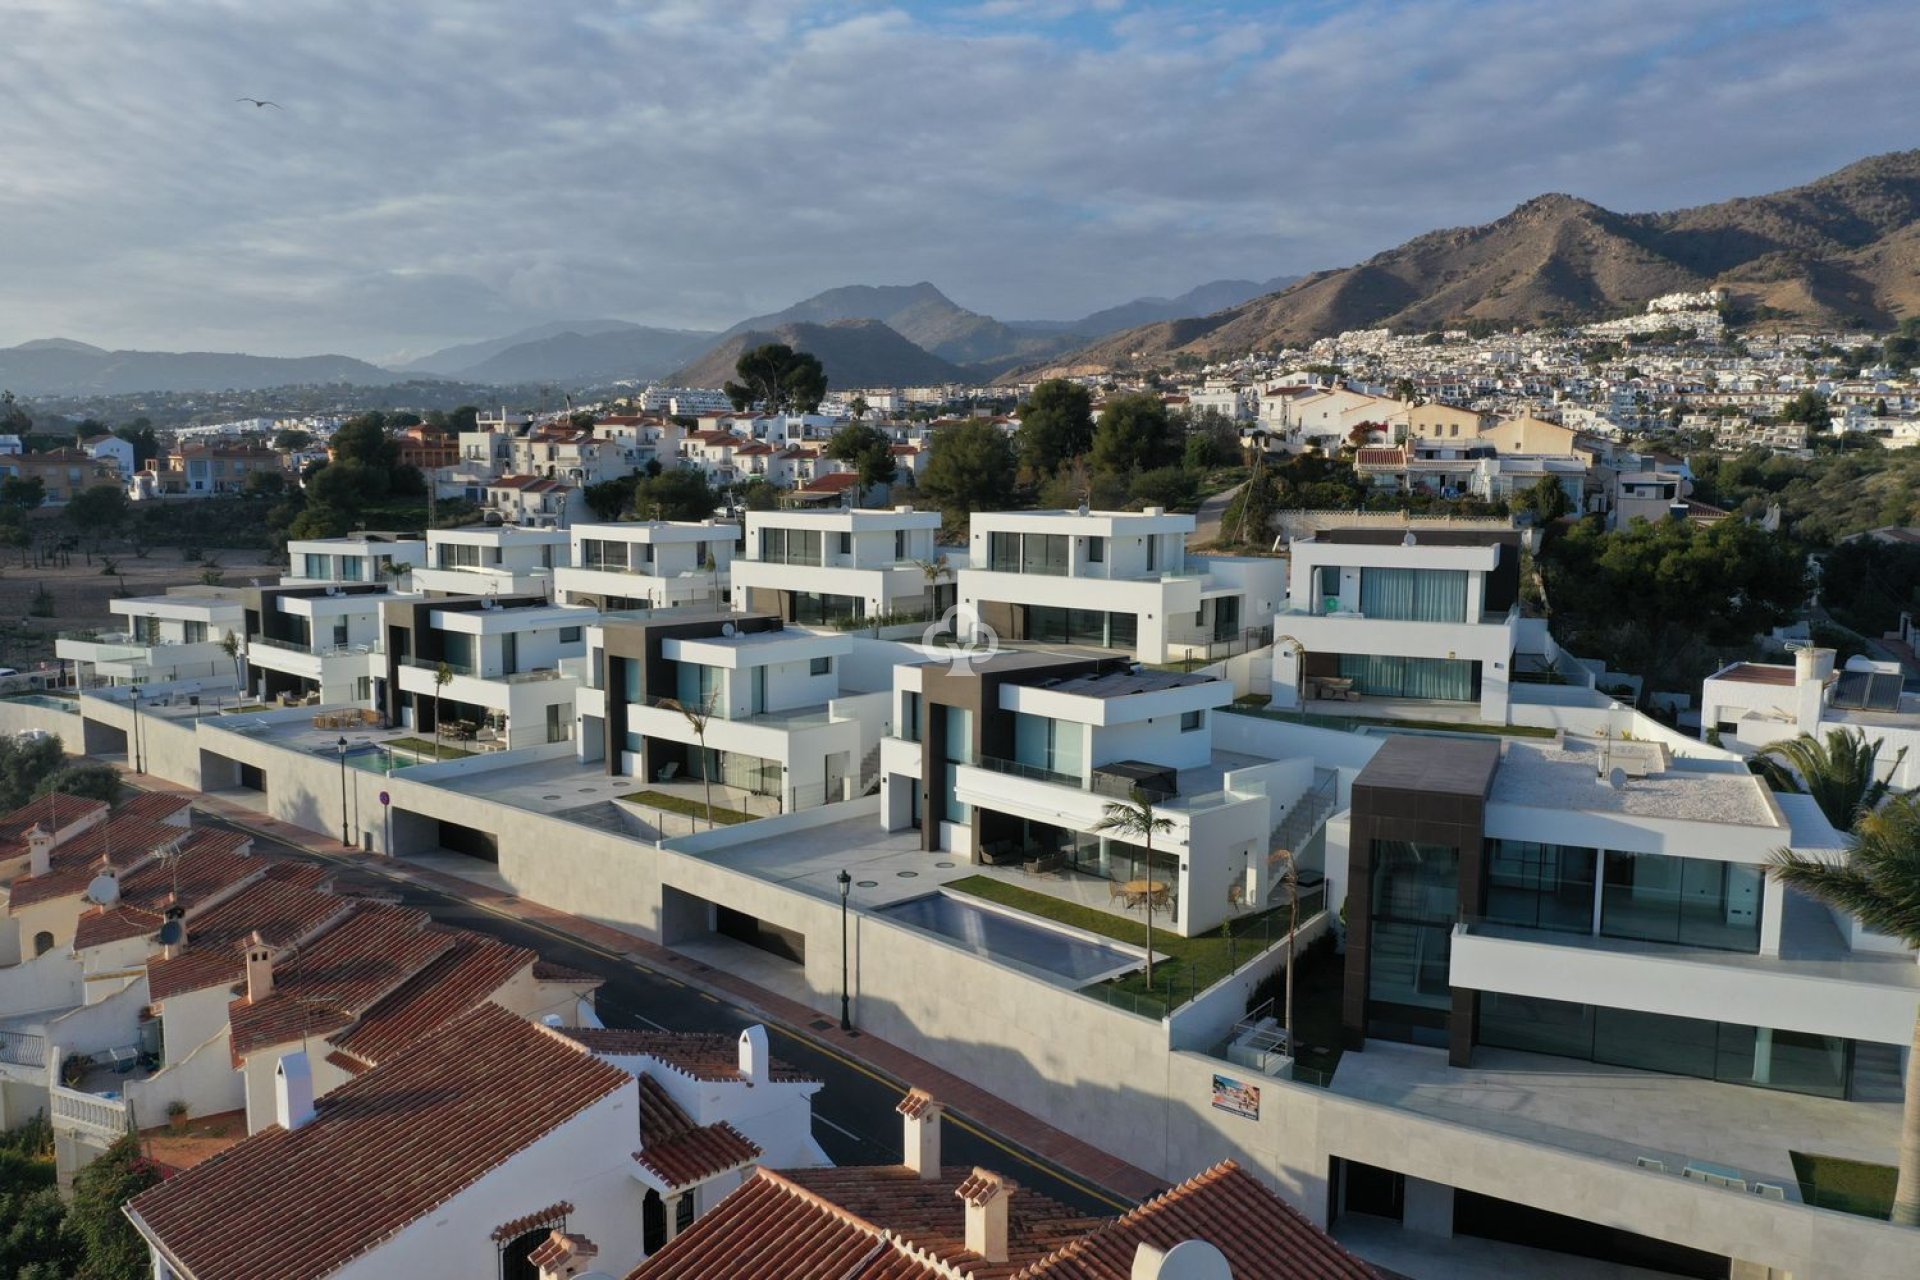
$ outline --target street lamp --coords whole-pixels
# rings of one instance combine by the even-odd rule
[[[342,826],[342,845],[351,845],[348,827],[346,760],[348,743],[344,736],[341,736],[336,743],[340,770]]]
[[[842,1031],[851,1031],[849,977],[848,954],[848,902],[852,880],[849,872],[842,868],[837,878],[842,908],[842,987],[840,1027]]]
[[[142,757],[140,739],[140,715],[139,711],[141,692],[139,686],[133,685],[130,691],[130,698],[132,709],[132,758],[135,774],[144,773],[144,762]]]

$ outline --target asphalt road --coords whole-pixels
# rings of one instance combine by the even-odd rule
[[[745,1009],[619,955],[538,925],[502,915],[454,895],[380,872],[364,863],[309,853],[252,830],[256,852],[270,856],[322,861],[344,869],[341,880],[397,895],[402,904],[428,911],[435,920],[533,949],[549,960],[605,978],[596,998],[597,1014],[608,1026],[733,1033],[763,1020]],[[902,1161],[902,1123],[894,1109],[905,1089],[866,1066],[769,1022],[770,1046],[775,1055],[825,1082],[813,1106],[814,1137],[836,1165],[888,1164]],[[949,1165],[982,1165],[1010,1175],[1023,1186],[1092,1214],[1115,1214],[1132,1203],[1092,1186],[999,1136],[949,1112],[943,1130],[943,1162]],[[236,826],[196,811],[196,825]]]

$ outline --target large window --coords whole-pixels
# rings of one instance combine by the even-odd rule
[[[1576,933],[1590,933],[1593,922],[1596,857],[1595,849],[1542,843],[1496,839],[1487,841],[1487,887],[1484,910],[1488,919],[1512,925]]]
[[[1019,712],[1014,716],[1015,762],[1071,777],[1078,782],[1083,778],[1084,731],[1081,725],[1071,722],[1062,722],[1051,717]]]
[[[1458,850],[1447,846],[1404,841],[1376,840],[1373,844],[1372,934],[1369,957],[1369,994],[1372,1002],[1446,1010],[1452,1003],[1448,977],[1452,929],[1458,910]]]
[[[629,543],[603,539],[583,539],[581,543],[580,567],[586,569],[624,571],[629,566]]]
[[[1066,576],[1069,571],[1069,539],[1064,535],[1052,535],[994,532],[989,535],[989,566],[992,571],[1058,576]]]
[[[1096,647],[1132,648],[1137,641],[1137,617],[1131,613],[1111,613],[1099,610],[1068,609],[1050,606],[1027,606],[1026,611],[1026,639],[1043,643],[1082,645]]]
[[[712,711],[721,707],[722,673],[720,669],[709,665],[682,661],[677,664],[676,696],[684,707]]]
[[[902,691],[901,722],[897,736],[903,739],[918,742],[922,741],[922,694],[912,691]]]
[[[1340,676],[1353,680],[1355,689],[1363,695],[1469,702],[1478,700],[1478,665],[1470,660],[1404,657],[1378,654],[1340,654],[1339,659]]]
[[[444,568],[480,567],[483,562],[483,553],[486,549],[481,546],[472,544],[443,543],[437,548],[439,567]]]
[[[1461,570],[1435,570],[1363,568],[1361,572],[1361,613],[1373,619],[1460,623],[1466,621],[1467,573]]]
[[[1600,932],[1607,936],[1751,953],[1758,953],[1762,871],[1758,866],[1703,859],[1608,851],[1605,858]]]
[[[865,612],[861,598],[847,595],[811,592],[792,592],[792,621],[808,625],[823,625],[838,619],[863,617]]]
[[[1481,996],[1479,1042],[1487,1045],[1536,1052],[1664,1073],[1836,1098],[1847,1096],[1854,1045],[1842,1038],[1489,992]]]
[[[823,565],[821,532],[817,530],[792,529],[770,527],[761,529],[761,559],[773,563],[816,566]]]
[[[943,709],[945,727],[942,742],[942,760],[938,780],[944,802],[944,820],[964,824],[970,820],[970,805],[957,799],[957,766],[973,763],[973,733],[972,712],[964,708],[949,706]]]

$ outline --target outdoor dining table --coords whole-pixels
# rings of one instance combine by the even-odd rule
[[[1122,886],[1125,893],[1128,907],[1138,906],[1150,897],[1157,902],[1163,901],[1167,895],[1169,885],[1166,882],[1142,879],[1129,881]]]

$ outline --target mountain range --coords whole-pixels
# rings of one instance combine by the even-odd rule
[[[1920,150],[1871,157],[1796,189],[1664,213],[1619,214],[1568,194],[1540,195],[1487,225],[1427,233],[1351,267],[1315,273],[1287,288],[1199,318],[1174,319],[1127,330],[1062,357],[1056,367],[1105,368],[1190,354],[1206,357],[1298,345],[1345,330],[1384,327],[1413,332],[1475,320],[1521,325],[1603,317],[1640,310],[1649,299],[1665,293],[1724,288],[1734,316],[1883,329],[1920,310]]]
[[[68,338],[40,339],[0,350],[0,387],[25,395],[112,395],[144,392],[247,391],[286,386],[333,383],[376,386],[408,381],[412,376],[345,356],[269,357],[230,353],[192,352],[110,351]]]
[[[690,364],[671,373],[664,381],[673,386],[718,387],[735,377],[735,366],[743,351],[769,343],[782,343],[818,357],[833,388],[885,385],[935,385],[978,381],[979,377],[913,343],[891,327],[876,319],[839,319],[827,323],[791,322],[733,333]]]

